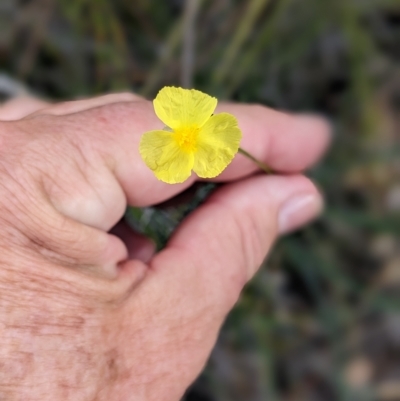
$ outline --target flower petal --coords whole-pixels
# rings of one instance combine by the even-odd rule
[[[211,117],[201,129],[198,136],[198,140],[193,169],[199,177],[206,178],[212,178],[220,174],[230,163],[238,151],[242,134],[236,119],[233,115],[226,113],[221,113]]]
[[[173,137],[172,133],[166,131],[159,130],[147,132],[142,136],[139,147],[140,154],[146,164],[154,173],[159,180],[172,184],[176,183],[180,183],[186,180],[191,175],[191,171],[193,167],[194,159],[193,154],[182,151]]]
[[[193,126],[201,127],[208,120],[215,110],[217,103],[217,99],[199,91],[192,89],[191,90],[174,87],[165,87],[159,91],[153,102],[156,115],[164,124],[173,129],[178,129],[182,127]]]

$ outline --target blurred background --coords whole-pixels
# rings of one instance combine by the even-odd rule
[[[326,159],[309,173],[325,193],[327,204],[326,213],[314,224],[279,241],[274,251],[258,274],[246,288],[240,301],[228,318],[205,370],[185,396],[185,401],[342,401],[400,401],[400,55],[400,0],[10,0],[0,0],[0,92],[3,98],[28,92],[51,100],[79,98],[114,91],[130,90],[152,98],[162,86],[169,84],[198,88],[221,99],[261,103],[275,108],[319,113],[327,116],[334,126],[334,145]],[[131,210],[127,216],[132,223],[155,237],[161,246],[178,221],[198,204],[210,188],[203,186],[185,208]]]

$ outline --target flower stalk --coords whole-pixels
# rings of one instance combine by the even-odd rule
[[[267,174],[272,174],[273,172],[273,171],[269,166],[262,162],[257,159],[249,153],[240,147],[239,146],[238,152],[252,161],[262,170]]]

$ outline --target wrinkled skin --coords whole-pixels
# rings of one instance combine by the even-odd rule
[[[181,225],[164,251],[154,255],[154,246],[149,240],[129,231],[122,223],[116,226],[128,204],[139,206],[154,204],[173,197],[196,181],[194,176],[183,184],[170,185],[157,181],[141,160],[138,151],[139,136],[145,131],[162,128],[162,123],[155,117],[151,103],[131,94],[117,94],[97,98],[51,105],[34,99],[17,99],[0,109],[0,400],[13,401],[143,401],[177,401],[204,366],[225,316],[236,302],[243,286],[253,275],[279,233],[293,230],[316,216],[323,203],[315,186],[299,173],[316,162],[329,143],[328,127],[320,118],[288,115],[259,106],[224,104],[218,109],[236,114],[244,135],[242,146],[283,175],[254,175],[256,167],[240,155],[217,180],[230,183],[220,189]]]

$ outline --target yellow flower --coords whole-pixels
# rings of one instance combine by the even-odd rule
[[[170,184],[183,182],[190,177],[192,169],[200,178],[211,178],[220,174],[230,163],[238,151],[242,135],[235,117],[227,113],[213,114],[217,104],[217,99],[199,91],[172,87],[164,87],[158,94],[153,102],[156,115],[167,126],[167,130],[158,130],[147,132],[141,138],[139,150],[142,157],[146,164],[154,173],[158,179]]]

